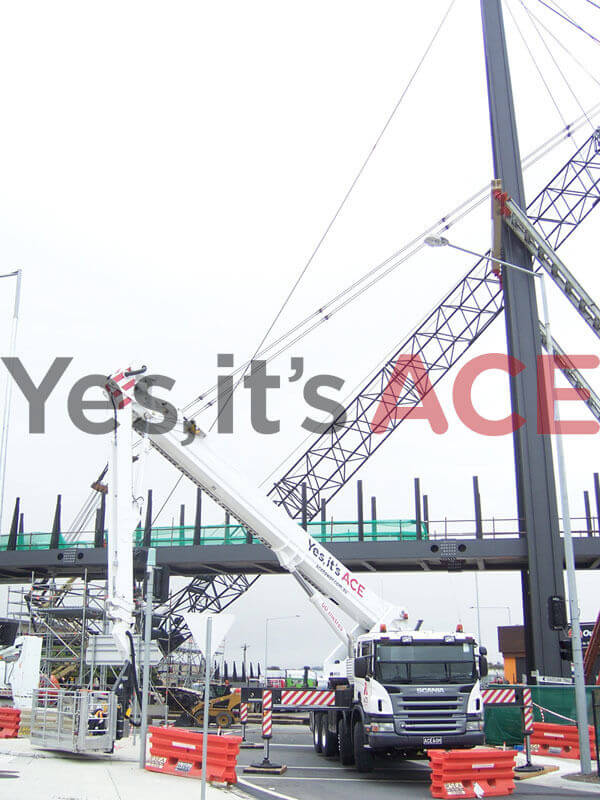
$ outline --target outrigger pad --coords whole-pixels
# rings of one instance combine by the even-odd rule
[[[247,767],[244,767],[243,772],[253,774],[264,774],[281,775],[287,771],[287,765],[279,765],[271,763],[268,759],[264,759],[261,763],[251,765]]]

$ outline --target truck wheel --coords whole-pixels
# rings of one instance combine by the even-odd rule
[[[348,725],[343,717],[339,720],[338,729],[338,748],[339,758],[342,765],[347,766],[354,764],[354,754],[352,746],[352,741]]]
[[[358,772],[364,773],[373,771],[374,767],[374,760],[373,753],[369,750],[365,749],[366,739],[362,722],[356,721],[354,725],[353,734],[353,747],[355,764]]]
[[[327,757],[331,757],[336,755],[338,746],[337,737],[336,733],[331,732],[328,727],[328,723],[327,714],[324,714],[322,718],[321,735],[321,749],[323,754]]]
[[[216,715],[215,721],[217,725],[222,728],[227,728],[231,726],[234,720],[232,715],[225,711]]]
[[[314,749],[316,753],[322,753],[321,740],[322,720],[322,716],[319,712],[314,714],[313,733],[313,741]]]

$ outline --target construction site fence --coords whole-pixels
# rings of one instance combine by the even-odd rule
[[[574,685],[530,686],[533,704],[534,721],[572,726],[576,716],[575,693]],[[524,739],[522,707],[517,704],[508,704],[504,705],[485,705],[485,742],[490,745],[521,745]],[[586,692],[588,711],[588,720],[592,723],[592,691],[598,687],[588,686]],[[498,688],[506,689],[513,688],[518,689],[523,687],[502,685]]]

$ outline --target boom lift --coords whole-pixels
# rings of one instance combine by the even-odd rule
[[[485,648],[479,648],[479,664],[476,658],[476,642],[464,633],[410,631],[407,611],[383,600],[290,518],[288,514],[221,459],[208,436],[180,413],[174,426],[165,423],[172,407],[149,395],[154,380],[143,370],[122,370],[109,377],[106,388],[114,404],[117,425],[113,441],[109,487],[109,587],[107,607],[114,624],[113,634],[125,657],[131,642],[132,612],[132,536],[136,521],[132,512],[131,443],[134,428],[156,450],[242,524],[253,535],[273,551],[283,568],[293,575],[320,614],[340,639],[340,645],[325,663],[330,685],[351,685],[353,696],[346,707],[315,716],[315,746],[327,752],[338,747],[344,764],[356,759],[358,769],[371,769],[374,750],[411,751],[425,747],[470,746],[483,742],[483,708],[478,677],[486,673]],[[340,618],[338,608],[353,620],[355,629],[348,632]]]

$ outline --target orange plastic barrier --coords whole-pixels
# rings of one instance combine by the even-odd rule
[[[531,737],[531,751],[543,755],[549,755],[561,758],[580,759],[580,751],[577,727],[573,725],[563,725],[552,723],[541,723],[535,722],[533,726],[533,733]],[[595,732],[592,725],[589,729],[591,758],[595,760]]]
[[[150,759],[146,766],[147,770],[188,777],[198,778],[202,776],[203,769],[202,760],[202,734],[171,727],[156,727],[150,726],[148,730],[151,736],[150,749]],[[210,733],[207,738],[207,751],[206,780],[237,784],[236,764],[242,738],[238,736],[221,736]]]
[[[0,739],[13,738],[17,738],[20,725],[20,719],[21,713],[19,709],[7,707],[9,708],[0,708]]]
[[[429,750],[428,755],[432,768],[430,792],[433,798],[471,798],[510,795],[514,790],[514,767],[516,751],[512,750],[505,751],[493,749],[475,749],[471,750]]]

